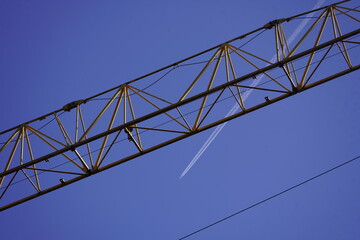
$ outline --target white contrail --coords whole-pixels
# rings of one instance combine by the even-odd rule
[[[190,163],[182,173],[180,177],[180,179],[187,174],[187,173],[197,161],[210,145],[225,126],[228,122],[224,122],[216,127],[214,131],[211,134],[197,153],[194,157]],[[288,44],[290,45],[291,43],[299,34],[308,23],[315,12],[312,12],[307,15],[294,31],[288,39]],[[239,110],[239,105],[236,103],[230,110],[225,117],[227,117],[234,114],[235,113]],[[325,1],[326,0],[319,0],[313,8],[312,10],[316,9],[322,6]],[[261,80],[264,75],[262,75],[254,81],[251,85],[251,87],[257,86]],[[243,101],[245,101],[252,92],[255,89],[251,89],[247,91],[243,97]],[[271,58],[270,62],[274,62],[276,58],[276,54]]]

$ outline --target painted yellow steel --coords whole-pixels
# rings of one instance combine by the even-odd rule
[[[353,24],[353,28],[343,33],[338,18],[341,14],[350,20],[360,23],[354,13],[360,13],[355,9],[339,6],[343,2],[335,4],[287,18],[273,21],[253,31],[141,77],[86,99],[72,102],[60,109],[0,133],[0,139],[4,141],[0,147],[0,165],[3,169],[0,175],[0,211],[4,210],[125,162],[206,130],[217,125],[241,116],[346,74],[357,71],[360,67],[359,63],[354,63],[347,44],[359,45],[359,41],[353,41],[354,37],[358,37],[360,33],[359,24]],[[133,85],[165,70],[173,70],[193,59],[203,56],[206,58],[205,64],[179,95],[175,102],[143,89]],[[275,52],[276,60],[272,62],[250,51],[235,46],[235,43],[253,34],[259,34],[265,31],[273,31],[275,37],[274,46],[270,46]],[[291,50],[283,27],[287,22],[312,12],[318,14],[314,22]],[[339,54],[346,67],[337,70],[331,73],[325,73],[314,79],[320,65],[324,65],[335,45],[339,50]],[[230,104],[238,104],[240,111],[223,117],[216,110],[225,98],[232,100]],[[34,192],[26,191],[25,195],[15,198],[12,191],[19,179],[25,179]],[[128,140],[126,153],[117,159],[110,157],[115,145],[124,141],[119,139],[120,136]],[[85,107],[100,99],[106,102],[97,109],[91,109],[85,112],[93,117],[87,128],[84,122],[90,118],[82,113]],[[53,127],[47,130],[33,126],[40,121],[53,116]],[[332,39],[321,42],[329,21],[331,21]],[[263,87],[256,85],[254,80],[260,76],[266,78],[271,86]],[[252,102],[244,103],[249,90],[257,92],[259,96]],[[307,56],[303,72],[295,67],[295,62]],[[282,81],[272,76],[271,70],[282,71],[286,79]],[[304,44],[312,35],[316,40],[310,47]],[[243,71],[245,66],[253,70],[239,76],[235,73]],[[147,126],[158,119],[165,122],[157,126]],[[194,118],[182,113],[189,111],[189,107],[193,109]],[[158,141],[155,136],[159,133],[168,134]],[[53,161],[59,164],[51,167],[45,164]],[[75,121],[66,120],[65,116],[74,116]],[[220,78],[224,81],[216,85],[216,78]],[[91,151],[90,144],[97,146],[95,151]],[[65,178],[56,179],[59,174],[67,176]],[[41,152],[40,157],[35,157],[34,152]],[[19,154],[19,162],[15,162],[15,155]],[[320,60],[314,61],[315,56],[320,56]],[[71,128],[66,126],[69,122],[73,124]],[[305,50],[297,51],[305,45]],[[220,71],[226,72],[223,76]],[[48,176],[44,178],[39,174]]]

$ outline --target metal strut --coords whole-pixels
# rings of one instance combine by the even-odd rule
[[[290,17],[269,22],[262,27],[136,79],[88,98],[72,102],[57,110],[7,130],[0,132],[0,211],[7,209],[65,186],[203,131],[334,79],[358,70],[360,66],[359,59],[353,57],[359,54],[359,10],[341,5],[347,1],[334,4]],[[313,12],[312,23],[294,46],[289,46],[285,29],[291,29],[292,24],[305,16]],[[228,108],[237,103],[240,110],[223,118],[221,109]],[[271,60],[265,53],[270,53],[277,57]],[[148,87],[156,84],[157,88],[150,91]],[[248,91],[255,92],[247,99]],[[336,67],[326,67],[334,62]],[[184,79],[177,82],[172,79]],[[171,74],[171,79],[165,80]],[[149,81],[155,81],[149,85]]]

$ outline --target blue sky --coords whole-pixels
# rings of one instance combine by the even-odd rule
[[[178,239],[187,234],[359,155],[360,125],[359,71],[345,76],[232,121],[228,124],[189,173],[179,181],[179,176],[210,134],[210,130],[164,148],[0,213],[0,232],[3,239],[80,239]],[[4,1],[0,3],[0,93],[1,108],[0,131],[60,108],[68,102],[93,95],[255,29],[274,19],[291,16],[311,9],[317,1],[305,0],[300,2],[280,0],[266,1],[202,1],[97,1]],[[195,239],[360,239],[359,172],[360,162],[356,161],[350,164],[277,198],[189,238]],[[353,0],[348,6],[358,6]],[[325,1],[325,6],[336,1]],[[167,89],[170,95],[174,89]]]

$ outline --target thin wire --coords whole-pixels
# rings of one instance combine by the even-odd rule
[[[187,64],[183,64],[177,65],[175,66],[158,79],[156,80],[152,83],[142,89],[143,90],[149,88],[158,82],[162,79],[172,71],[177,68],[187,66],[200,64],[210,62],[208,61],[203,61],[199,62],[196,62]],[[244,46],[246,45],[256,38],[268,29],[264,29],[264,30],[260,32],[246,42],[237,48],[245,47]],[[88,101],[97,100],[108,100],[112,98],[94,98],[96,99],[91,99]],[[40,130],[56,119],[54,118],[51,120],[43,126],[36,130]],[[318,18],[316,17],[298,17],[294,19],[307,18]],[[360,7],[360,5],[354,8],[352,9],[356,9]],[[347,10],[343,12],[349,12],[352,10]],[[336,15],[340,15],[344,13],[339,13]],[[6,142],[1,142],[0,144],[4,144]],[[232,51],[230,54],[233,53]],[[63,114],[64,112],[60,113]],[[132,94],[134,94],[133,92]]]
[[[196,62],[187,64],[182,64],[175,66],[159,78],[152,83],[140,90],[145,90],[148,88],[149,88],[161,80],[171,72],[176,69],[182,67],[184,67],[194,65],[201,64],[209,62],[210,61],[204,61],[200,62]],[[237,48],[241,48],[245,46],[245,45],[249,43],[265,31],[266,31],[266,29],[262,31]],[[90,101],[95,100],[109,100],[112,98],[97,98],[93,99],[88,100]],[[296,62],[308,57],[309,56],[305,55],[293,61],[294,62]],[[327,50],[325,49],[321,49],[316,52],[321,52]],[[348,39],[350,40],[359,36],[354,36],[350,38]],[[274,67],[273,69],[271,69],[267,72],[271,72],[275,70]],[[232,51],[229,53],[231,54],[234,52]],[[134,93],[130,94],[132,95],[136,94]],[[214,59],[218,59],[218,56],[217,58]]]
[[[164,125],[174,121],[173,119],[166,121],[152,127],[152,128],[156,128]],[[66,164],[71,163],[68,161],[61,163],[49,169],[50,170],[57,168]],[[229,99],[233,98],[233,96],[229,96],[218,100],[218,103],[225,101]],[[196,112],[200,110],[199,109],[195,109],[191,111],[184,114],[182,115],[187,116]],[[17,184],[26,180],[28,178],[24,178],[12,183],[10,186]],[[341,54],[341,52],[340,52],[327,56],[324,60],[335,56]],[[266,85],[268,83],[272,82],[271,78],[270,80],[264,82],[259,84],[258,86]],[[128,139],[126,137],[115,142],[114,144],[117,144],[126,140]],[[284,74],[277,77],[274,77],[274,79],[278,79],[286,76],[288,75]],[[140,134],[144,133],[151,130],[145,129],[141,131],[138,133]],[[299,71],[300,70],[305,68],[307,66],[302,66],[304,67],[297,68],[295,71]],[[347,49],[350,50],[360,46],[360,45],[358,45],[351,47]],[[91,154],[100,151],[100,149],[96,149],[96,150],[91,151]],[[312,63],[309,65],[313,65],[321,61],[319,60]],[[210,103],[202,108],[205,109],[211,105]],[[38,175],[42,174],[47,172],[45,171],[42,172],[39,172]],[[246,89],[242,92],[246,92],[250,90],[251,89]],[[82,157],[90,155],[88,153],[83,155],[82,156]],[[5,185],[4,187],[0,187],[0,191],[1,190],[5,188]],[[176,119],[176,120],[181,118],[181,116],[178,117],[174,119]],[[109,147],[111,145],[106,145],[105,148]],[[36,175],[31,175],[30,178],[35,176]],[[78,158],[75,158],[71,160],[75,160]],[[350,39],[352,39],[356,37],[355,35],[354,37]],[[294,71],[291,71],[292,74]]]
[[[267,30],[269,29],[264,29],[264,30],[260,32],[246,42],[237,48],[241,48],[243,47],[249,43],[260,35]],[[194,65],[199,64],[201,64],[209,62],[210,61],[199,61],[201,62],[196,62],[187,64],[183,64],[179,65],[179,67],[186,66]],[[293,19],[313,18],[319,18],[317,17],[298,17],[296,18]],[[360,5],[354,8],[352,9],[356,9],[360,7]],[[347,11],[343,11],[345,12],[349,12],[352,10],[345,10]],[[337,15],[341,15],[344,13],[337,13],[339,14],[335,14]],[[232,51],[230,54],[233,53]]]
[[[48,125],[56,119],[54,116],[53,118],[43,125],[36,130],[40,130],[42,129]],[[57,116],[60,116],[64,113],[66,112],[62,112]],[[12,143],[16,141],[17,140],[14,140],[10,141],[10,143]],[[29,132],[29,136],[33,135],[32,131],[30,134]],[[0,144],[4,144],[7,142],[0,142]]]
[[[267,198],[249,206],[234,213],[214,222],[189,234],[185,236],[178,239],[178,240],[182,240],[194,235],[205,230],[233,217],[240,214],[245,212],[262,204],[275,198],[288,192],[305,184],[316,179],[325,175],[335,170],[352,162],[360,158],[360,154],[359,156],[353,158],[330,169],[310,178],[282,191],[275,194]]]
[[[165,74],[155,81],[142,89],[143,90],[145,90],[151,87],[157,83],[170,73],[177,68],[178,68],[178,66],[174,66],[174,67],[165,73]],[[134,92],[133,94],[135,94]]]
[[[147,89],[151,87],[157,83],[174,70],[181,67],[191,66],[194,65],[208,63],[209,61],[208,59],[207,61],[195,62],[194,63],[182,64],[174,66],[159,78],[152,83],[145,87],[141,89],[142,91]],[[260,35],[265,31],[268,29],[265,29],[254,36],[246,42],[237,48],[241,48],[243,47],[252,41]],[[109,100],[112,98],[93,98],[95,99],[91,99],[88,101],[99,100]],[[136,93],[133,93],[129,95],[131,96],[135,94]],[[218,57],[213,60],[217,60],[219,57]],[[234,52],[232,51],[229,53],[231,54]],[[224,56],[220,57],[222,58],[224,58]]]
[[[319,17],[297,17],[293,19],[313,19],[311,18],[315,19]],[[359,6],[352,8],[354,10],[360,8],[360,4]],[[347,11],[343,11],[347,13],[353,11],[351,10],[345,10]],[[341,13],[334,14],[337,16],[344,14],[340,12]]]
[[[145,87],[140,90],[143,91],[149,88],[157,83],[170,73],[174,70],[180,66],[172,66],[174,67],[169,70],[159,78]],[[112,98],[93,98],[95,99],[91,99],[88,101],[101,100],[109,100]],[[136,93],[131,93],[130,96],[134,95]],[[138,90],[137,93],[139,92]]]
[[[243,47],[252,41],[268,29],[264,29],[264,30],[260,32],[254,36],[246,42],[238,47],[236,48],[241,48]],[[203,61],[191,63],[185,64],[180,64],[179,67],[189,66],[194,65],[208,63],[209,61],[208,59],[207,61]],[[220,57],[218,57],[213,60],[216,60]],[[234,52],[232,51],[229,53],[231,54]],[[221,57],[224,58],[224,57],[225,56]]]

